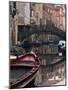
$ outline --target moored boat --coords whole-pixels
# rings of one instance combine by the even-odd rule
[[[36,54],[32,52],[29,52],[22,55],[20,55],[16,58],[12,58],[14,59],[10,61],[10,88],[17,88],[30,87],[32,85],[34,85],[34,80],[35,78],[40,65],[39,59]]]

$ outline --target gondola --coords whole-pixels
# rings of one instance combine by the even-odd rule
[[[17,56],[17,58],[12,58],[12,60],[10,60],[10,88],[14,89],[15,88],[22,88],[34,86],[34,83],[37,73],[38,70],[40,65],[40,61],[36,54],[32,52],[29,52],[25,53],[22,55]]]

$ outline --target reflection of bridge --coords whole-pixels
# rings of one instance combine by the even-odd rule
[[[33,34],[35,34],[42,33],[40,34],[44,33],[47,34],[50,33],[58,36],[62,39],[60,40],[65,40],[66,38],[65,34],[66,36],[66,34],[63,30],[59,29],[56,27],[51,27],[53,28],[49,27],[47,29],[47,27],[43,25],[41,26],[34,25],[34,26],[27,28],[26,29],[27,25],[23,30],[22,37],[23,39],[28,37]]]

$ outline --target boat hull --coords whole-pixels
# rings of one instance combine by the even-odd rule
[[[10,87],[11,89],[14,89],[14,88],[25,88],[25,87],[33,87],[34,86],[34,80],[35,80],[37,74],[37,71],[38,71],[40,65],[38,57],[34,54],[33,53],[28,53],[24,55],[21,55],[21,57],[19,57],[10,63],[10,73],[12,70],[15,70],[16,67],[16,71],[13,71],[12,74],[14,74],[13,77],[10,77]],[[27,64],[24,64],[24,65],[21,63],[19,63],[24,61],[27,62],[28,60],[29,62],[34,62],[34,65],[32,64],[32,65],[27,65]],[[27,67],[27,68],[31,68],[31,70],[28,71],[27,70],[25,70],[26,72],[23,74],[23,72],[22,71],[23,71],[23,68],[22,67]],[[20,68],[20,70],[19,71],[22,70],[21,72],[18,72],[18,68]],[[16,78],[17,75],[20,74],[19,76]],[[28,59],[27,57],[29,57]],[[15,77],[14,75],[16,75]],[[14,69],[11,69],[14,68]],[[32,58],[33,58],[33,59]],[[30,59],[30,60],[29,59]],[[22,69],[21,68],[22,68]],[[14,74],[15,73],[15,74]],[[10,76],[11,76],[11,75]]]

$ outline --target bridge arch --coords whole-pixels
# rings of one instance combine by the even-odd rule
[[[49,29],[45,27],[47,26],[40,26],[42,27],[35,25],[32,27],[31,26],[29,30],[25,29],[26,35],[24,32],[22,35],[23,37],[22,38],[24,39],[34,34],[39,34],[37,33],[43,34],[43,33],[47,34],[50,33],[54,35],[58,35],[56,36],[60,37],[61,40],[66,40],[66,32],[65,32],[62,30],[56,27],[51,28]]]

